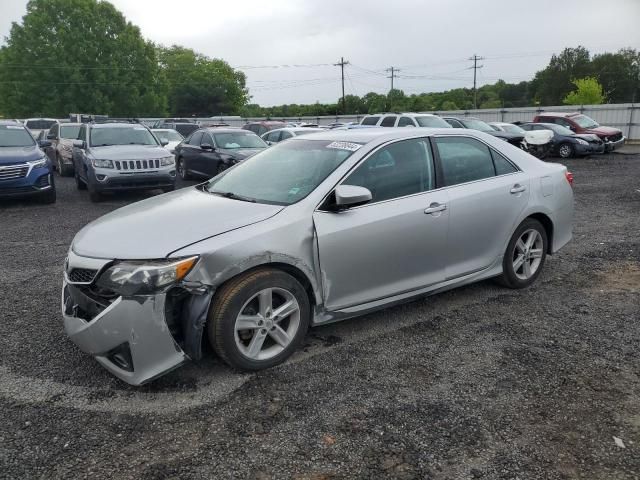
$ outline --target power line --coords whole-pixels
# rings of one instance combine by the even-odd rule
[[[394,79],[396,75],[400,70],[392,66],[385,71],[390,72],[390,76],[386,77],[391,79],[391,91],[395,90],[394,89]]]
[[[477,109],[477,90],[476,86],[477,70],[483,67],[483,65],[478,66],[477,64],[478,60],[483,60],[484,58],[485,57],[480,57],[475,54],[471,58],[470,56],[469,60],[473,60],[474,63],[473,66],[468,68],[473,68],[474,72],[473,77],[473,87],[474,105],[474,109]]]

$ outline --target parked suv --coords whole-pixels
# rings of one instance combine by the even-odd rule
[[[378,114],[365,116],[360,124],[367,126],[396,127],[419,127],[442,128],[451,128],[449,124],[440,117],[432,114],[414,113],[394,113],[392,114]]]
[[[263,121],[247,122],[241,129],[249,130],[261,137],[265,133],[272,130],[286,127],[287,125],[284,121],[277,121],[267,120]]]
[[[56,193],[53,175],[52,164],[42,149],[50,145],[48,141],[37,143],[31,134],[22,124],[12,121],[0,121],[0,197],[19,196],[38,196],[44,203],[54,203],[56,199]]]
[[[91,201],[99,201],[103,192],[137,189],[161,189],[166,192],[175,190],[176,169],[173,155],[161,144],[147,127],[138,123],[90,123],[80,126],[78,138],[73,144],[73,158],[77,188],[81,190],[88,189]]]
[[[34,138],[37,137],[40,132],[48,130],[54,125],[58,123],[58,120],[49,118],[31,118],[24,121],[24,125],[30,132]]]
[[[60,124],[56,123],[51,127],[45,138],[50,141],[52,145],[50,158],[53,163],[55,168],[61,176],[72,176],[74,171],[72,154],[73,148],[73,141],[78,138],[79,131],[82,123],[68,123]]]
[[[571,113],[563,113],[545,112],[535,116],[533,123],[550,123],[563,126],[578,134],[596,134],[605,144],[605,151],[608,152],[623,145],[626,139],[623,135],[621,130],[611,127],[601,126],[591,118],[583,114],[577,112]]]

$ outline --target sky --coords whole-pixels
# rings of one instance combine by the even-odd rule
[[[336,102],[341,96],[340,67],[334,65],[343,58],[350,63],[345,68],[345,93],[363,95],[368,92],[386,93],[390,89],[389,67],[399,69],[393,85],[409,94],[473,86],[473,72],[469,58],[475,54],[485,58],[479,62],[478,85],[502,79],[512,83],[532,78],[536,71],[546,66],[551,56],[567,47],[586,46],[593,54],[628,47],[640,49],[640,0],[370,0],[245,0],[238,2],[197,0],[110,0],[128,20],[140,27],[143,37],[164,45],[179,44],[211,57],[220,58],[246,73],[251,102],[265,106],[293,103]],[[0,39],[4,42],[13,21],[19,22],[26,11],[27,0],[0,0]]]

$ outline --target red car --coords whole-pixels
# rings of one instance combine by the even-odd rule
[[[596,134],[605,144],[605,151],[608,152],[623,145],[626,139],[623,135],[621,130],[611,127],[601,126],[591,118],[583,114],[577,112],[571,113],[561,113],[545,112],[536,116],[533,121],[537,123],[554,123],[568,128],[578,134]]]

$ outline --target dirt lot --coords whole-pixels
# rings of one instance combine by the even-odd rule
[[[538,283],[525,291],[507,291],[488,281],[357,319],[310,331],[305,349],[282,366],[254,375],[234,373],[211,357],[198,365],[189,365],[144,388],[131,388],[111,376],[64,337],[59,311],[61,267],[72,236],[88,221],[145,195],[112,198],[96,206],[89,203],[86,192],[76,192],[72,179],[59,179],[59,201],[53,207],[20,201],[0,204],[0,326],[0,478],[285,478],[308,479],[355,478],[492,479],[639,479],[640,470],[640,155],[614,155],[566,161],[575,176],[576,218],[573,242],[549,260]]]

